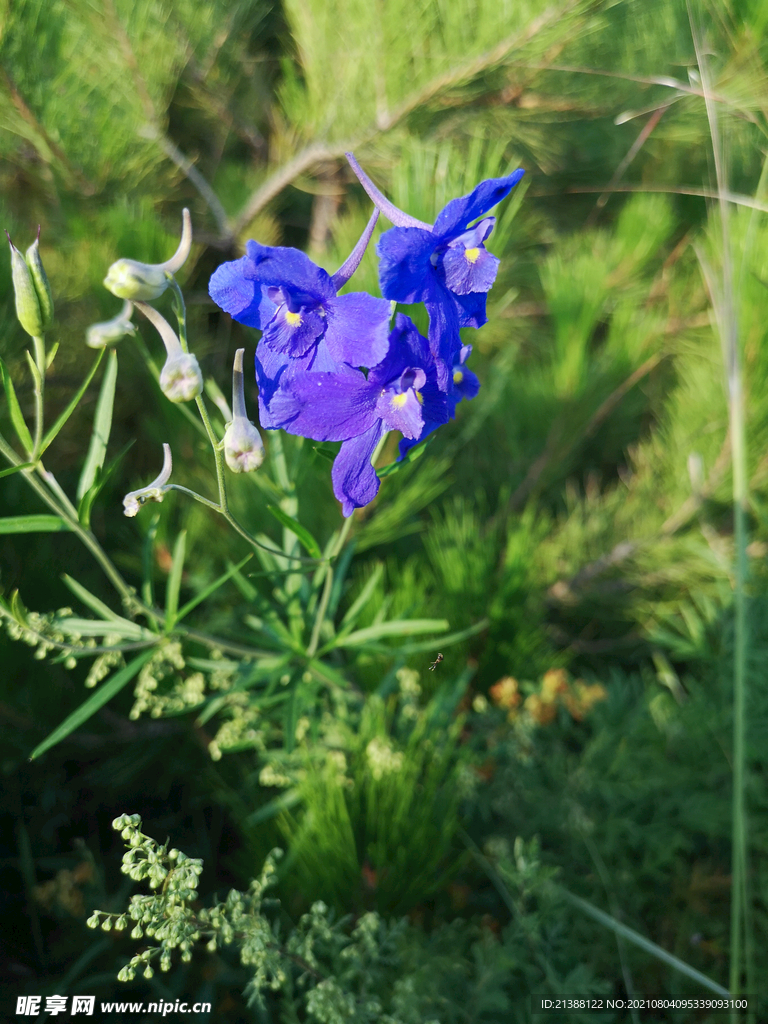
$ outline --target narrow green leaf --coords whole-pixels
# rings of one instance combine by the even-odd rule
[[[71,592],[84,604],[97,614],[102,616],[106,620],[110,619],[114,621],[128,622],[129,621],[118,615],[103,602],[90,592],[75,579],[65,573],[62,576],[62,580]]]
[[[9,468],[4,470],[0,471],[0,478],[11,475],[23,469],[32,468],[35,464],[31,462],[26,462]]]
[[[382,575],[384,567],[382,563],[378,563],[364,586],[361,592],[345,614],[342,620],[341,627],[353,627],[359,616],[371,597]]]
[[[58,628],[67,635],[73,635],[101,637],[112,634],[119,635],[122,639],[137,641],[150,639],[155,635],[138,624],[122,619],[115,620],[113,619],[99,620],[71,617],[56,620]]]
[[[166,632],[170,632],[177,619],[178,602],[184,563],[186,547],[186,530],[181,530],[177,538],[174,547],[171,569],[166,589],[166,622],[165,626]]]
[[[56,745],[91,718],[96,712],[114,696],[135,676],[155,651],[151,649],[140,654],[99,687],[91,696],[72,713],[42,742],[31,753],[29,760],[33,760]]]
[[[55,515],[43,514],[33,514],[0,518],[0,534],[14,534],[40,532],[59,532],[68,531],[70,528],[66,521]]]
[[[324,444],[320,444],[312,446],[313,451],[323,459],[333,463],[338,453],[338,449]]]
[[[39,369],[31,353],[27,350],[25,353],[30,370],[35,386],[39,388],[41,386],[42,380]]]
[[[132,439],[111,462],[106,470],[97,470],[95,481],[78,503],[78,519],[86,529],[90,529],[90,515],[96,499],[116,470],[125,455],[136,441]]]
[[[269,505],[266,507],[271,514],[294,534],[310,556],[318,559],[322,559],[322,553],[317,542],[307,529],[296,520],[283,511],[279,506]]]
[[[32,438],[21,411],[11,377],[5,362],[0,358],[0,371],[9,411],[10,418],[19,440],[27,452],[32,452],[34,446]]]
[[[48,370],[52,364],[60,346],[60,342],[55,342],[50,349],[47,354],[46,359],[46,370]]]
[[[93,431],[87,457],[77,487],[77,496],[79,502],[95,482],[97,472],[103,465],[111,428],[118,365],[116,352],[113,348],[109,353],[107,367],[105,372],[95,413]]]
[[[709,990],[725,998],[730,995],[729,991],[708,977],[634,930],[630,928],[585,900],[557,885],[557,890],[566,901],[631,943],[642,949],[679,972],[687,976]]]
[[[256,825],[268,820],[276,816],[280,813],[293,807],[301,801],[301,796],[297,790],[289,790],[277,796],[246,818],[246,825],[251,826]]]
[[[428,632],[441,633],[450,629],[448,620],[426,619],[414,619],[412,620],[395,620],[379,624],[359,630],[336,640],[333,646],[345,648],[357,646],[386,637],[396,637]]]
[[[42,442],[41,454],[45,451],[59,433],[78,405],[97,370],[103,357],[105,350],[101,349],[91,369],[71,400],[45,435]]]
[[[244,558],[224,574],[207,586],[181,608],[176,615],[176,622],[180,621],[192,610],[220,587],[239,571],[254,556],[252,552]]]
[[[410,449],[402,460],[396,461],[376,470],[376,474],[380,479],[397,472],[416,461],[423,455],[429,444],[431,444],[436,435],[433,433],[426,438],[424,442]]]

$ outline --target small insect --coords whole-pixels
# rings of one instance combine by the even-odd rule
[[[438,654],[435,660],[429,667],[429,671],[434,671],[439,663],[443,660],[444,656],[442,653],[438,653]]]

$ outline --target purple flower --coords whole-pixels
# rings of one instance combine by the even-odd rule
[[[344,441],[333,465],[332,477],[335,496],[342,502],[344,515],[349,516],[355,508],[367,505],[378,493],[379,480],[371,463],[371,457],[384,431],[397,430],[414,443],[422,437],[426,424],[432,424],[431,429],[448,420],[448,398],[438,387],[436,369],[427,341],[418,332],[408,317],[398,313],[395,326],[389,336],[389,347],[384,359],[370,370],[367,377],[360,371],[349,368],[343,372],[303,372],[295,375],[278,390],[272,399],[271,412],[274,423],[291,433],[321,441]]]
[[[308,370],[338,372],[346,367],[375,366],[387,353],[390,303],[361,292],[338,296],[337,291],[348,282],[361,261],[379,213],[375,211],[352,253],[339,270],[332,276],[316,265],[303,253],[293,248],[263,246],[251,240],[246,244],[247,255],[236,261],[223,264],[212,275],[208,291],[214,301],[237,321],[263,330],[256,357],[262,427],[274,427],[270,410],[271,402],[277,388],[297,374]]]
[[[381,287],[384,298],[405,303],[425,303],[430,317],[429,344],[437,366],[439,384],[442,390],[448,390],[451,368],[461,347],[459,329],[463,327],[481,327],[486,321],[486,294],[494,283],[499,260],[486,250],[484,243],[494,226],[495,218],[485,217],[473,226],[468,226],[505,198],[525,173],[521,168],[506,177],[482,181],[469,195],[448,202],[432,226],[402,212],[386,199],[362,170],[352,154],[347,153],[347,159],[370,198],[395,226],[383,234],[377,246]]]
[[[454,419],[456,407],[461,400],[474,398],[479,391],[480,383],[476,375],[464,365],[472,350],[472,345],[462,347],[455,357],[446,395],[448,414],[448,419]],[[421,442],[442,424],[444,420],[429,420],[425,412],[425,419],[423,431],[418,439],[412,439],[405,437],[400,441],[398,461],[402,459],[410,449]]]

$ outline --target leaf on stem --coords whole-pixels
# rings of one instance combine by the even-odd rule
[[[41,454],[45,451],[59,433],[78,405],[97,370],[103,357],[105,350],[101,349],[91,369],[71,400],[44,436],[41,447]]]
[[[108,362],[97,404],[92,435],[88,453],[77,487],[77,497],[79,502],[95,483],[97,472],[103,466],[111,428],[115,390],[117,377],[117,355],[114,349],[109,353]]]
[[[182,530],[178,535],[174,547],[171,568],[166,590],[166,622],[165,627],[166,633],[170,632],[177,620],[178,602],[186,550],[186,530]]]
[[[154,653],[154,648],[140,654],[125,666],[100,687],[70,715],[42,742],[31,753],[29,760],[33,760],[59,743],[88,720],[133,678]]]
[[[61,532],[68,531],[70,527],[67,522],[58,516],[46,514],[30,514],[0,518],[0,534],[15,534],[41,532]]]
[[[0,357],[0,371],[9,411],[10,418],[19,440],[27,452],[33,452],[33,441],[21,411],[11,376],[5,363]]]
[[[286,513],[278,506],[268,505],[267,509],[273,516],[294,534],[311,557],[321,559],[322,553],[319,545],[310,532],[297,521]]]

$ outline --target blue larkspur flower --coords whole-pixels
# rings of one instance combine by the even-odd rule
[[[479,393],[480,383],[474,372],[468,369],[465,364],[472,350],[472,345],[465,345],[455,356],[446,394],[448,415],[448,419],[454,419],[458,403],[464,399],[473,399]],[[425,440],[436,429],[443,424],[444,420],[430,420],[425,413],[424,427],[419,438],[415,439],[403,437],[399,444],[399,454],[398,461],[402,459],[411,448]]]
[[[495,218],[482,216],[508,195],[525,173],[521,168],[506,177],[484,180],[467,196],[449,201],[431,226],[410,216],[388,201],[362,170],[353,155],[348,152],[347,159],[370,198],[395,226],[382,235],[377,247],[381,288],[385,298],[404,303],[425,303],[430,318],[429,344],[436,363],[441,390],[448,390],[453,362],[461,347],[459,328],[480,327],[486,322],[486,295],[495,281],[499,260],[485,249],[485,242],[495,225]]]
[[[379,480],[371,463],[372,455],[384,431],[397,430],[414,443],[422,437],[426,424],[432,424],[431,430],[449,419],[448,398],[438,387],[435,363],[427,343],[407,316],[398,314],[389,338],[387,356],[366,375],[349,367],[345,372],[302,372],[292,377],[275,393],[271,410],[274,422],[290,433],[320,441],[343,441],[333,466],[332,477],[335,496],[342,502],[344,516],[350,516],[354,508],[366,506],[378,493]]]
[[[302,252],[293,248],[264,246],[254,241],[247,242],[245,256],[238,260],[222,264],[212,275],[208,290],[214,301],[237,321],[264,331],[256,352],[256,368],[259,385],[260,420],[263,427],[275,428],[271,412],[271,402],[278,388],[300,373],[308,371],[343,372],[345,368],[372,367],[381,361],[387,352],[390,314],[390,302],[360,292],[337,295],[360,264],[379,213],[375,210],[354,250],[338,271],[332,275],[316,265]]]

